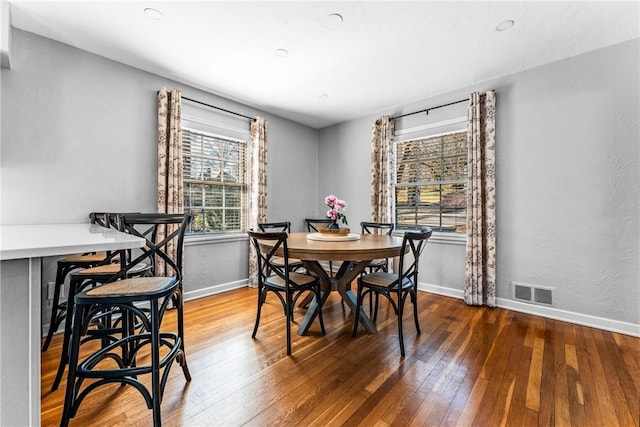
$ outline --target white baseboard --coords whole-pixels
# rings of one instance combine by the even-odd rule
[[[640,337],[640,324],[625,322],[579,313],[548,307],[533,304],[529,304],[509,299],[501,298],[497,298],[496,303],[497,307],[543,317],[581,325],[624,334],[636,337]],[[423,291],[464,300],[464,295],[462,290],[455,289],[423,283],[418,283],[418,289]]]
[[[216,294],[223,292],[240,288],[248,286],[248,279],[238,281],[220,284],[209,287],[187,292],[184,293],[184,300],[187,301],[197,299]]]

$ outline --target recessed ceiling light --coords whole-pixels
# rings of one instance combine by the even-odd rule
[[[146,15],[150,18],[154,20],[162,20],[164,16],[163,15],[159,10],[152,8],[145,8],[144,11]]]
[[[285,49],[280,48],[275,50],[275,54],[280,57],[286,57],[288,55],[288,51]]]
[[[324,20],[325,25],[329,28],[336,28],[342,25],[344,20],[342,15],[338,13],[334,13],[327,15]]]
[[[505,31],[513,27],[515,23],[513,20],[505,20],[501,22],[495,27],[496,32],[497,31]]]
[[[328,94],[321,94],[320,96],[319,94],[319,98],[322,100],[324,100],[328,99],[329,95],[328,97]]]

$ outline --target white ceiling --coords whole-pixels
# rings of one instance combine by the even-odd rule
[[[318,2],[144,1],[38,1],[14,0],[10,2],[12,25],[111,59],[176,80],[296,121],[317,128],[383,111],[403,104],[639,37],[639,2],[478,2],[417,2]],[[151,6],[165,15],[161,20],[152,20],[143,11]],[[508,18],[516,23],[509,31],[495,31],[496,25]],[[343,23],[337,26],[328,15],[337,13],[343,17]],[[284,58],[275,54],[276,49],[285,49],[290,53]]]

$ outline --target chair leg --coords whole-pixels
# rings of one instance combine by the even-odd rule
[[[154,298],[150,303],[151,348],[151,375],[152,401],[153,423],[154,427],[161,427],[161,416],[160,403],[161,399],[160,378],[160,360],[159,351],[160,345],[158,311],[158,301]]]
[[[68,273],[73,269],[72,266],[64,266],[64,265],[57,268],[56,279],[54,287],[54,295],[52,304],[51,317],[49,325],[49,330],[43,346],[42,351],[47,351],[53,336],[63,320],[66,316],[67,308],[60,305],[61,292],[61,288]]]
[[[286,313],[286,328],[287,350],[287,356],[291,355],[291,332],[290,328],[291,320],[291,309],[290,311],[291,303],[291,294],[287,292],[286,299],[286,307],[285,311]]]
[[[379,303],[379,294],[378,292],[374,292],[372,291],[370,295],[370,304],[373,297],[373,294],[375,294],[375,303],[372,320],[375,323],[377,320],[378,309]]]
[[[402,322],[404,306],[404,299],[400,293],[398,299],[398,306],[397,310],[398,322],[398,332],[401,354],[403,358],[405,356],[405,352],[403,336],[403,322]]]
[[[258,329],[260,318],[261,312],[261,308],[263,303],[266,298],[266,292],[264,288],[258,290],[258,302],[256,319],[254,329],[252,334],[252,338],[255,338]]]
[[[74,324],[73,331],[70,338],[71,341],[69,353],[69,368],[68,370],[65,397],[62,417],[60,425],[64,427],[68,426],[69,419],[75,415],[76,397],[76,374],[78,359],[79,349],[81,338],[81,328],[82,330],[81,320],[83,316],[83,307],[78,306],[73,314],[77,320]],[[71,311],[68,317],[71,317]]]
[[[179,290],[178,293],[177,310],[178,320],[178,329],[179,336],[181,340],[181,344],[182,356],[178,361],[183,370],[184,375],[187,382],[191,382],[191,377],[187,362],[186,355],[184,339],[184,306],[183,295],[182,290]]]
[[[421,334],[421,332],[419,322],[417,304],[417,292],[415,288],[411,291],[411,297],[413,305],[414,320],[416,328],[417,334]]]
[[[74,298],[78,284],[76,280],[71,280],[68,292],[65,322],[63,341],[63,345],[59,364],[56,376],[52,385],[52,391],[57,390],[63,375],[66,366],[69,362],[69,345],[71,340],[72,332],[73,318],[72,314],[74,313]]]

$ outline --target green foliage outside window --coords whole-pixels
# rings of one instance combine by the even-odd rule
[[[194,130],[183,128],[183,158],[184,170],[183,174],[184,204],[185,212],[193,213],[194,217],[188,233],[210,233],[241,232],[246,229],[247,205],[246,141],[239,141]]]

